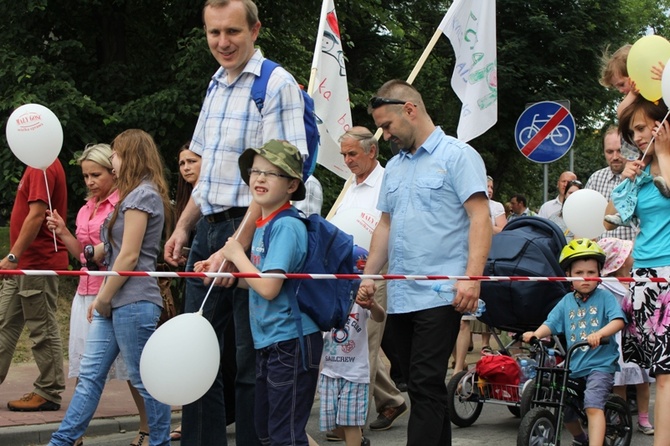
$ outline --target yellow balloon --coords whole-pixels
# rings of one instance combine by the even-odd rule
[[[653,75],[651,71],[653,67],[659,66],[659,62],[665,63],[670,57],[670,42],[661,36],[655,35],[649,35],[641,38],[632,45],[627,60],[627,68],[629,76],[634,82],[641,95],[649,101],[658,101],[662,96],[662,91],[661,80],[652,79]]]

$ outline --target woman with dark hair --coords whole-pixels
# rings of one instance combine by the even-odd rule
[[[648,281],[653,278],[670,277],[670,202],[664,192],[665,185],[670,181],[670,125],[667,121],[662,123],[669,109],[661,100],[657,105],[639,96],[621,112],[619,128],[625,140],[636,145],[640,152],[646,153],[645,159],[628,162],[621,176],[626,179],[612,192],[612,202],[608,205],[607,214],[618,212],[624,223],[635,215],[639,220],[639,231],[633,247],[633,280],[629,296],[622,304],[628,316],[629,323],[623,331],[623,361],[633,362],[650,371],[650,375],[656,378],[656,397],[654,413],[655,428],[654,445],[670,445],[670,313],[670,285],[666,282],[661,283]],[[605,222],[606,229],[611,229],[615,226]]]
[[[179,174],[177,182],[177,188],[175,200],[175,213],[176,217],[175,221],[177,221],[190,198],[193,190],[199,179],[201,164],[201,156],[189,150],[190,142],[186,142],[178,151]]]
[[[178,157],[179,173],[177,181],[177,189],[175,199],[175,222],[178,221],[191,196],[193,189],[197,183],[199,178],[201,165],[201,156],[193,152],[189,149],[190,145],[190,141],[182,145],[178,151]],[[170,439],[173,441],[180,441],[182,436],[181,424],[170,432]],[[180,282],[180,297],[184,295],[185,282]],[[184,312],[183,305],[184,300],[182,297],[180,307],[180,313]],[[187,256],[186,251],[183,255],[185,263]]]

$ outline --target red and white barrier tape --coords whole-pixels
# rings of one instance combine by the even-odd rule
[[[209,272],[205,273],[187,272],[164,272],[152,271],[148,272],[134,271],[91,271],[69,270],[0,270],[0,275],[55,276],[121,276],[138,277],[199,278],[266,278],[322,280],[327,279],[362,279],[385,280],[466,280],[512,282],[520,281],[541,282],[589,281],[608,282],[622,282],[626,283],[641,282],[668,283],[670,279],[666,278],[624,278],[612,277],[592,278],[570,277],[538,277],[516,276],[468,276],[446,275],[409,275],[387,274],[382,275],[362,274],[321,274],[299,273],[223,273]]]

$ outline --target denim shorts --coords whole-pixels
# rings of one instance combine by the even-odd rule
[[[593,408],[604,410],[607,401],[612,391],[614,380],[614,374],[598,371],[593,371],[586,378],[586,388],[585,388],[583,404],[584,409]],[[576,414],[572,409],[568,407],[565,412],[564,421],[567,422],[573,421],[578,418]]]

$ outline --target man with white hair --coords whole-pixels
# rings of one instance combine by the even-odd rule
[[[344,161],[354,175],[335,213],[354,208],[366,209],[378,219],[382,213],[376,209],[382,182],[384,169],[378,161],[378,141],[366,127],[355,126],[342,135],[339,140]],[[407,406],[403,397],[391,378],[386,365],[382,362],[380,346],[386,323],[368,319],[368,336],[371,398],[374,398],[378,417],[368,425],[371,430],[388,430],[397,418],[407,412]],[[385,311],[387,307],[386,281],[376,281],[377,289],[373,298]]]

